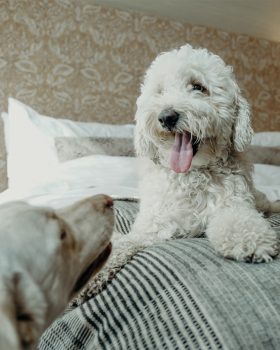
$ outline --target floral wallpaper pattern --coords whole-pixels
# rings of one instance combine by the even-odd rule
[[[255,130],[280,130],[280,44],[243,35],[239,35],[201,26],[195,26],[133,11],[126,11],[95,5],[89,0],[0,0],[0,111],[7,111],[7,97],[12,96],[30,105],[43,114],[85,121],[94,121],[118,123],[132,122],[135,110],[135,101],[139,91],[139,86],[145,70],[157,54],[188,42],[196,46],[203,46],[222,56],[226,62],[234,67],[239,82],[252,106],[253,114],[253,123]]]

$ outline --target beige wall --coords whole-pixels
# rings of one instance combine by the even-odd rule
[[[111,8],[89,5],[89,1],[17,0],[10,1],[6,0],[0,6],[0,101],[2,108],[6,109],[8,95],[14,96],[33,106],[43,113],[55,115],[64,115],[81,120],[93,120],[119,122],[133,121],[135,101],[139,90],[139,83],[146,68],[158,53],[188,42],[194,45],[204,46],[221,55],[229,64],[233,65],[240,83],[246,91],[247,96],[253,107],[254,115],[254,125],[257,130],[279,129],[280,121],[280,44],[240,35],[231,34],[213,29],[185,24],[140,13],[122,11]]]
[[[159,52],[173,48],[188,42],[194,45],[206,47],[222,56],[226,62],[234,66],[239,81],[252,105],[253,113],[253,122],[255,130],[280,130],[280,44],[241,35],[232,34],[209,28],[190,25],[137,12],[123,11],[111,8],[89,5],[90,1],[51,0],[47,2],[43,0],[7,0],[0,3],[0,98],[1,110],[7,110],[7,96],[13,96],[30,105],[42,113],[57,116],[65,116],[73,119],[87,121],[91,120],[116,123],[133,121],[136,98],[138,94],[140,81],[146,68]]]

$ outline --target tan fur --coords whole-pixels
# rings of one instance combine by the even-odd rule
[[[0,270],[0,349],[6,350],[35,349],[41,333],[65,307],[68,302],[84,285],[77,285],[77,281],[85,270],[106,249],[109,253],[109,245],[113,227],[112,199],[106,196],[100,195],[79,202],[67,208],[55,211],[49,208],[33,207],[23,202],[14,202],[0,207]],[[100,269],[101,263],[94,266],[96,272]]]

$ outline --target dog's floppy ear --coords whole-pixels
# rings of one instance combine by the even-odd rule
[[[21,349],[19,336],[18,335],[16,322],[15,311],[15,307],[12,293],[10,293],[10,290],[5,290],[4,282],[1,289],[0,302],[0,349],[20,350]]]
[[[40,335],[43,329],[43,322],[47,311],[44,298],[37,285],[35,285],[33,281],[27,273],[23,272],[15,272],[12,278],[12,293],[14,313],[19,342],[26,348],[33,348],[37,343]]]
[[[241,152],[250,144],[253,133],[253,130],[251,126],[250,113],[250,108],[248,103],[246,99],[239,93],[236,99],[236,111],[235,120],[233,128],[233,144],[235,150]]]

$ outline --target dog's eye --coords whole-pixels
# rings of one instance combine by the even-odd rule
[[[29,322],[33,321],[32,315],[28,313],[17,313],[16,317],[18,321]]]
[[[200,83],[196,82],[194,83],[192,83],[192,90],[195,91],[199,91],[203,93],[207,93],[207,89]]]
[[[62,240],[66,239],[67,235],[67,234],[65,229],[62,229],[60,233],[60,239]]]

